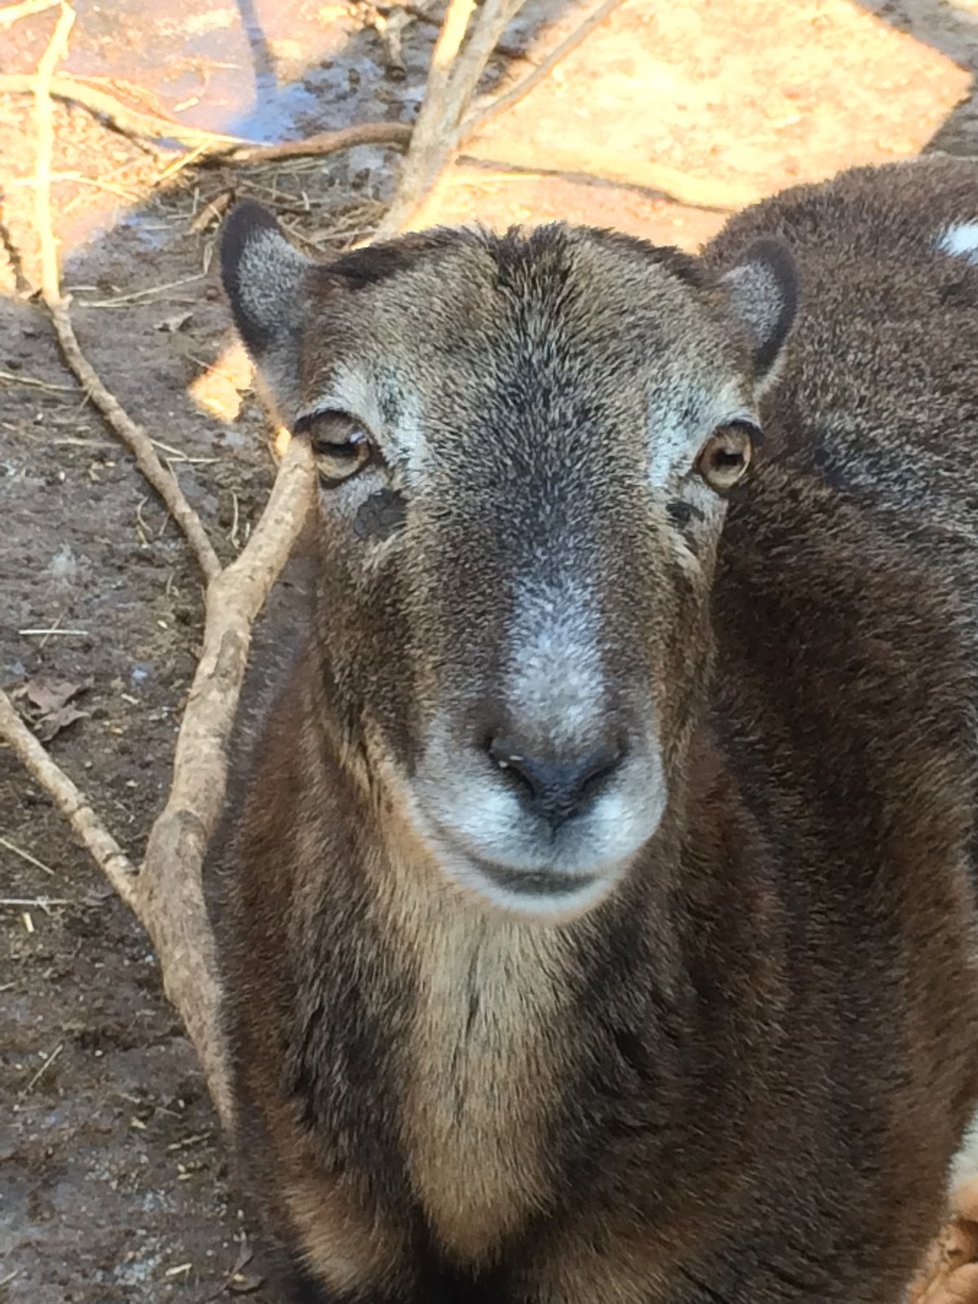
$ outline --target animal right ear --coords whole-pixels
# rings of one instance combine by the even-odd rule
[[[268,385],[275,401],[286,414],[293,407],[299,372],[304,292],[310,271],[319,265],[298,252],[282,233],[274,216],[253,201],[238,203],[226,221],[221,240],[220,253],[222,279],[238,332]]]
[[[787,340],[797,312],[799,293],[799,281],[796,263],[788,244],[778,238],[764,238],[756,241],[747,248],[733,267],[723,274],[720,282],[727,293],[730,306],[752,343],[755,378],[760,388],[773,377],[775,365]]]

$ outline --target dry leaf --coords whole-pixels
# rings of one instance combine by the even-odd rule
[[[34,724],[34,733],[40,742],[49,742],[60,732],[76,721],[88,717],[89,713],[69,705],[44,715]]]
[[[94,682],[91,677],[81,681],[75,681],[42,675],[31,678],[14,690],[12,696],[23,716],[31,726],[40,741],[49,742],[60,732],[79,719],[86,718],[88,714],[69,704],[73,698],[91,688]]]

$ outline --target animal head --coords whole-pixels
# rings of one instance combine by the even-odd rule
[[[318,642],[332,708],[347,739],[366,752],[372,774],[397,791],[411,823],[448,875],[508,909],[525,915],[567,917],[603,897],[654,834],[681,778],[685,744],[710,666],[709,599],[727,494],[746,472],[759,437],[758,393],[772,375],[795,313],[796,281],[791,256],[780,243],[761,241],[719,279],[683,254],[612,233],[557,225],[499,236],[476,230],[433,230],[317,263],[296,252],[264,210],[246,203],[232,213],[222,245],[223,275],[236,323],[283,421],[312,445],[319,471]]]

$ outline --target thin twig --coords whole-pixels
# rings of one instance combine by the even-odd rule
[[[133,454],[139,470],[157,493],[187,538],[206,579],[211,580],[221,571],[220,562],[198,516],[185,497],[174,475],[162,465],[145,430],[131,419],[113,394],[109,391],[82,352],[74,332],[66,302],[46,300],[66,362],[81,384],[86,396],[101,413],[110,427]]]
[[[33,897],[35,898],[0,898],[0,907],[11,908],[34,907],[49,913],[52,906],[64,906],[72,904],[70,899],[62,898]]]
[[[44,1060],[40,1067],[21,1091],[20,1094],[21,1098],[28,1095],[46,1071],[62,1052],[64,1048],[64,1042],[58,1044],[55,1048]]]
[[[21,848],[4,837],[0,835],[0,845],[15,855],[52,877],[57,877],[56,871],[51,868],[37,858],[31,853]]]
[[[258,163],[308,156],[319,157],[366,144],[386,144],[405,148],[413,130],[408,124],[382,122],[357,124],[347,128],[319,133],[301,141],[291,141],[268,145],[235,136],[192,127],[163,115],[129,107],[108,91],[81,78],[60,74],[49,79],[49,94],[55,98],[78,104],[101,117],[117,130],[128,136],[152,139],[172,139],[192,149],[192,155],[176,159],[157,179],[158,184],[193,161],[205,165],[229,162]],[[0,93],[37,93],[37,74],[2,74],[0,78]]]
[[[57,248],[51,225],[50,199],[54,128],[53,123],[54,112],[50,89],[55,68],[66,52],[68,39],[75,20],[75,13],[69,4],[62,3],[58,20],[48,45],[40,61],[34,81],[35,117],[38,144],[35,171],[35,222],[40,244],[41,276],[41,290],[46,302],[57,303],[61,301]]]
[[[136,872],[132,864],[73,782],[50,757],[45,749],[20,718],[7,694],[0,690],[0,736],[6,739],[25,766],[52,798],[83,843],[102,868],[113,887],[127,905],[134,908]]]
[[[57,249],[52,222],[50,178],[54,136],[52,100],[49,91],[56,62],[63,55],[75,15],[72,7],[63,1],[58,23],[34,77],[37,141],[35,218],[41,253],[41,294],[50,313],[65,360],[86,394],[122,442],[130,449],[142,474],[158,494],[186,536],[208,581],[220,572],[220,563],[198,516],[185,497],[174,475],[161,464],[145,431],[132,420],[81,351],[71,320],[67,301],[61,294]]]
[[[405,227],[442,170],[452,160],[459,143],[462,118],[497,42],[511,19],[521,7],[523,0],[484,0],[464,48],[462,44],[475,9],[474,0],[451,0],[432,56],[425,96],[411,140],[395,199],[376,232],[378,239],[391,236]]]
[[[132,292],[115,296],[111,299],[99,300],[77,300],[77,306],[87,308],[94,308],[115,307],[130,303],[205,279],[203,272],[195,274],[159,285],[154,285]]]
[[[358,124],[345,128],[320,133],[298,141],[289,141],[268,145],[239,145],[220,153],[215,150],[200,160],[202,164],[227,163],[254,163],[287,160],[292,158],[310,156],[320,157],[361,145],[376,144],[407,148],[412,136],[412,127],[407,124],[392,122]]]
[[[55,635],[78,637],[90,637],[89,631],[77,629],[64,629],[56,626],[37,628],[24,628],[17,631],[19,636],[42,636],[46,638]]]
[[[19,385],[51,392],[68,392],[77,395],[77,386],[71,385],[53,384],[31,376],[8,372],[0,369],[0,382]]]
[[[623,0],[603,0],[603,3],[549,53],[537,67],[508,91],[477,106],[468,116],[462,125],[460,138],[465,139],[482,128],[493,118],[512,107],[548,76],[555,66],[588,37],[621,4]]]
[[[87,80],[68,74],[58,74],[50,79],[49,93],[53,98],[78,104],[106,120],[109,124],[125,135],[156,140],[171,139],[186,145],[226,150],[238,146],[248,146],[256,144],[243,138],[197,128],[160,114],[129,107],[114,95]],[[37,94],[37,73],[31,74],[0,74],[0,93],[24,93]]]

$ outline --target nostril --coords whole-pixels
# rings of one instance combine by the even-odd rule
[[[614,748],[604,747],[593,752],[581,761],[580,766],[579,786],[582,793],[595,786],[618,766],[623,756],[623,750],[619,747]]]
[[[487,749],[490,757],[499,770],[509,773],[515,780],[528,788],[531,794],[536,795],[539,784],[539,777],[534,762],[525,756],[513,738],[495,738],[490,741]]]
[[[617,768],[623,757],[623,748],[602,745],[573,758],[534,755],[514,736],[499,736],[488,742],[488,755],[500,770],[512,776],[534,809],[555,827],[577,814],[598,795],[602,781]]]

